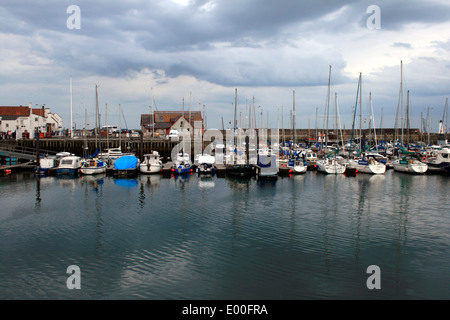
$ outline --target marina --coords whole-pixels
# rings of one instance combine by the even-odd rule
[[[261,179],[257,176],[241,178],[227,176],[141,174],[129,179],[106,175],[82,175],[71,178],[63,176],[39,176],[30,171],[0,177],[0,196],[2,200],[0,219],[0,299],[275,299],[449,299],[450,276],[448,272],[450,223],[448,191],[450,180],[443,175],[412,175],[389,170],[383,175],[359,174],[355,176],[328,175],[315,171],[272,179]],[[69,265],[77,265],[81,270],[81,290],[67,290],[65,272]],[[381,290],[368,290],[366,268],[374,264],[381,268]]]
[[[353,1],[243,1],[201,0],[82,2],[75,4],[25,0],[0,4],[2,52],[0,83],[0,300],[155,300],[150,314],[175,319],[186,316],[264,315],[281,320],[304,312],[298,300],[450,300],[450,140],[448,136],[449,50],[450,5],[443,1],[405,3]]]

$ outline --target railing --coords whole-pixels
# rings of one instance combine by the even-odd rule
[[[0,156],[6,156],[25,159],[32,160],[36,158],[37,150],[36,148],[26,147],[22,146],[18,146],[10,144],[0,144]],[[47,150],[39,149],[39,154],[44,155],[56,155],[56,152]]]

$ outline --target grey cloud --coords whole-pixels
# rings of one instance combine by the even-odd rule
[[[392,47],[404,48],[411,49],[412,47],[412,45],[410,43],[396,42],[394,43],[393,43]]]

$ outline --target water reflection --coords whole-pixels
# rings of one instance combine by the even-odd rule
[[[136,179],[114,179],[114,184],[121,187],[125,188],[132,189],[138,186],[139,183],[138,182]]]
[[[165,178],[159,175],[140,176],[136,179],[116,179],[107,176],[74,178],[69,186],[60,178],[30,177],[10,182],[10,187],[2,189],[2,211],[0,215],[0,256],[5,257],[5,263],[0,264],[1,283],[0,298],[35,297],[28,285],[32,281],[38,282],[47,298],[73,298],[73,294],[53,284],[42,284],[41,275],[47,274],[46,278],[58,278],[66,269],[47,269],[55,262],[73,261],[86,271],[85,289],[78,294],[80,298],[159,298],[229,299],[235,297],[241,299],[364,298],[448,298],[449,228],[447,209],[450,203],[447,193],[450,181],[446,178],[402,175],[388,171],[384,176],[361,175],[350,177],[341,176],[309,173],[279,178],[275,181],[265,181],[253,178],[225,178],[190,176]],[[384,287],[379,293],[369,292],[365,286],[365,269],[372,264],[381,265]],[[30,275],[28,282],[20,278],[24,274]],[[74,187],[73,197],[66,191]],[[24,270],[19,275],[15,270]]]
[[[215,183],[214,179],[212,175],[199,175],[198,178],[198,184],[199,188],[204,190],[207,189],[211,189],[215,187]]]

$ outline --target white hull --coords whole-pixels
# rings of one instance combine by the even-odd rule
[[[402,164],[397,161],[393,162],[393,167],[394,171],[406,173],[419,174],[424,174],[428,169],[428,165],[424,164],[425,163],[415,162],[406,164]]]
[[[344,174],[346,169],[346,166],[338,163],[338,162],[333,159],[330,159],[326,160],[321,160],[317,161],[317,170],[320,172],[328,174]]]
[[[102,166],[104,167],[82,167],[80,170],[82,174],[87,175],[92,175],[104,173],[106,172],[106,166]]]
[[[308,172],[307,171],[307,166],[288,166],[286,167],[293,171],[293,173],[299,174],[304,173]]]
[[[359,164],[357,160],[351,160],[349,163],[349,168],[355,169],[359,172],[357,173],[377,174],[384,174],[386,171],[386,165],[376,162],[372,164],[369,161],[369,164]]]
[[[146,163],[142,163],[141,165],[140,163],[140,172],[146,174],[160,173],[162,169],[162,165],[156,164],[152,164],[149,166],[148,167]]]

